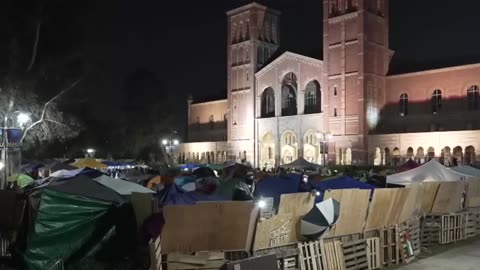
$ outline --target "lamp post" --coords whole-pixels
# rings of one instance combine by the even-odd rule
[[[92,148],[88,148],[87,150],[86,148],[87,156],[87,157],[92,158],[94,158],[94,156],[96,152],[96,150]]]
[[[2,131],[3,136],[2,141],[3,146],[2,149],[3,161],[1,167],[0,165],[0,170],[4,169],[3,170],[3,181],[0,182],[0,189],[4,189],[7,181],[7,179],[10,174],[11,167],[11,163],[9,159],[9,151],[10,145],[8,135],[8,130],[12,128],[8,123],[13,121],[13,129],[22,129],[27,123],[31,121],[29,114],[18,111],[7,113],[4,116],[4,121]],[[18,141],[19,144],[21,140],[21,131],[20,133],[20,137],[15,140],[14,142]],[[14,117],[17,114],[16,121]]]
[[[328,155],[328,143],[330,139],[332,139],[333,136],[332,136],[331,132],[327,131],[323,132],[318,132],[317,137],[320,141],[320,151],[322,155],[322,162],[323,166],[326,166],[326,155]]]

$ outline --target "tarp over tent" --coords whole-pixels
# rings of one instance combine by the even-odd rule
[[[94,180],[107,187],[108,187],[121,195],[131,195],[133,191],[134,192],[139,193],[153,193],[155,192],[135,183],[130,182],[119,179],[117,179],[104,175],[101,176],[96,178],[94,178]]]
[[[435,160],[431,160],[423,165],[411,170],[404,172],[392,175],[387,176],[387,183],[390,184],[402,185],[406,185],[423,182],[440,182],[455,181],[464,180],[472,176],[456,172],[447,168]]]
[[[480,170],[470,166],[466,165],[460,165],[455,167],[449,168],[452,170],[458,173],[459,173],[475,177],[480,177]]]
[[[230,201],[223,196],[216,194],[205,194],[201,192],[196,191],[192,192],[184,192],[181,188],[174,184],[172,184],[168,191],[168,193],[165,198],[164,203],[166,205],[192,205],[198,202],[219,201]]]
[[[408,171],[412,169],[416,168],[420,166],[421,165],[411,159],[409,159],[409,160],[399,167],[399,172],[403,172]]]
[[[312,169],[321,168],[322,166],[317,164],[311,163],[304,159],[304,158],[301,157],[291,163],[280,166],[283,168],[294,169]]]
[[[274,204],[277,205],[279,204],[281,194],[288,194],[307,191],[306,186],[302,188],[302,175],[296,174],[291,174],[284,176],[275,176],[263,179],[256,184],[256,189],[255,193],[259,196],[264,197],[272,197],[274,200]]]

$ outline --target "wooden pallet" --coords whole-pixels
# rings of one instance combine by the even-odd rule
[[[421,240],[421,246],[427,248],[437,245],[439,245],[440,241],[441,220],[441,216],[435,215],[427,215],[422,218],[421,225],[421,234],[420,232]]]
[[[325,270],[342,270],[346,269],[345,262],[342,245],[341,241],[334,239],[330,240],[324,240],[322,245],[321,243],[322,253],[324,256],[323,265]]]
[[[466,236],[465,230],[466,228],[466,213],[460,213],[456,214],[444,215],[441,218],[440,244],[444,244],[453,243],[461,240],[465,240]]]
[[[367,249],[367,254],[366,252],[367,258],[368,268],[369,270],[378,269],[382,268],[380,252],[380,241],[379,237],[372,237],[366,239]]]
[[[151,239],[149,243],[150,263],[150,270],[161,270],[162,268],[162,259],[161,250],[160,237],[155,238],[157,239]]]
[[[379,235],[380,243],[381,265],[388,267],[400,263],[400,244],[399,229],[398,225],[394,225],[380,230]]]
[[[470,208],[472,209],[468,209],[467,215],[466,226],[465,230],[466,236],[467,239],[473,237],[474,237],[480,233],[480,209],[474,208]]]
[[[270,254],[274,254],[276,255],[279,267],[279,270],[294,270],[299,269],[299,249],[297,245],[287,245],[289,246],[284,246],[266,249],[258,250],[253,253],[253,256],[262,256]]]
[[[323,270],[323,259],[321,250],[322,250],[320,241],[314,241],[312,242],[298,243],[299,255],[299,264],[301,270]]]
[[[356,269],[360,270],[364,269],[368,269],[367,248],[367,243],[365,239],[361,239],[354,241],[346,242],[342,243],[344,262],[345,260],[345,269],[349,270],[352,269]]]

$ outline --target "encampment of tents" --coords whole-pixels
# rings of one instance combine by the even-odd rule
[[[376,188],[376,187],[370,184],[359,181],[352,178],[348,176],[341,176],[336,178],[322,181],[310,181],[310,185],[322,194],[319,197],[316,201],[321,201],[325,192],[329,190],[346,189],[368,189],[372,190]]]
[[[451,170],[441,164],[435,160],[431,160],[423,165],[411,170],[400,173],[387,176],[387,183],[390,184],[403,185],[407,185],[415,183],[426,182],[443,182],[464,180],[472,177],[471,176]]]

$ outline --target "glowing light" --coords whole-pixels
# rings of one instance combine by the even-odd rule
[[[90,148],[88,149],[87,150],[88,155],[89,154],[92,154],[96,151],[95,150]]]
[[[315,194],[317,197],[321,195],[321,194],[318,190]]]
[[[6,165],[2,162],[0,162],[0,170],[2,170],[5,166]]]
[[[304,175],[302,180],[303,180],[304,183],[308,183],[308,176],[306,175]]]
[[[266,202],[263,200],[261,200],[257,202],[257,206],[260,208],[265,208],[266,206]]]
[[[173,142],[174,145],[178,145],[179,144],[179,140],[175,139]]]
[[[31,119],[29,115],[25,113],[20,113],[17,117],[17,121],[20,126],[23,126],[28,123]]]
[[[162,142],[163,145],[167,145],[168,144],[168,140],[167,139],[163,139]]]

